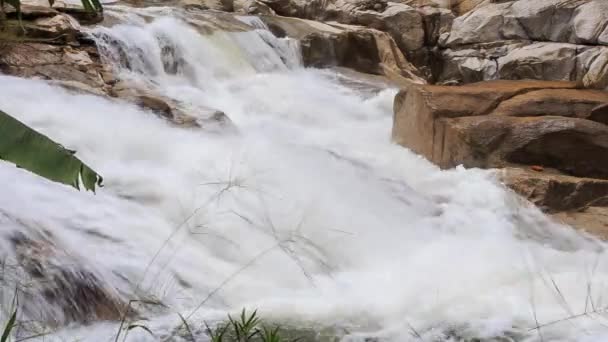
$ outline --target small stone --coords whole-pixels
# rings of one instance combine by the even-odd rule
[[[543,166],[537,165],[533,165],[529,168],[532,170],[538,172],[543,172],[544,170]]]

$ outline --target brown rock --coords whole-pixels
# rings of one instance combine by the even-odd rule
[[[75,42],[78,33],[80,29],[79,24],[76,20],[65,14],[55,13],[51,16],[34,17],[32,21],[26,20],[20,21],[16,19],[8,20],[3,23],[2,33],[0,31],[0,40],[12,42],[21,42],[26,41],[33,42],[40,41],[49,42],[53,44],[63,44]]]
[[[608,125],[608,103],[606,103],[593,108],[592,110],[588,117],[588,119]]]
[[[573,83],[561,82],[532,82],[494,81],[459,87],[431,86],[414,86],[396,96],[393,138],[396,142],[421,154],[445,169],[462,164],[466,167],[502,167],[512,164],[541,165],[553,168],[572,175],[601,178],[608,178],[608,159],[597,157],[608,155],[608,126],[593,121],[577,118],[590,114],[591,106],[569,103],[574,99],[592,98],[601,95],[591,90],[575,90]],[[507,104],[515,99],[542,88],[545,97],[555,102],[544,109],[549,109],[560,105],[556,102],[559,96],[549,96],[554,90],[559,94],[567,89],[570,96],[563,98],[564,109],[556,109],[556,113],[545,112],[543,117],[535,111],[533,117],[518,114],[515,109],[527,110],[525,106]],[[585,113],[572,113],[567,110],[585,109]]]
[[[40,18],[51,17],[56,16],[59,12],[48,5],[48,1],[46,4],[41,4],[29,3],[26,1],[22,1],[21,6],[21,11],[22,19],[27,20],[32,20]],[[11,6],[5,5],[5,13],[8,18],[17,18],[17,13],[15,8]]]
[[[458,15],[462,15],[474,9],[484,3],[487,0],[451,0],[447,1],[443,0],[439,0],[438,3],[444,3],[450,6],[453,11]]]
[[[511,81],[493,81],[489,82],[478,83],[460,87],[434,86],[418,86],[411,89],[401,91],[396,97],[394,106],[395,112],[392,135],[395,142],[411,149],[415,152],[423,155],[433,161],[433,136],[435,120],[445,117],[449,118],[469,116],[486,115],[493,111],[503,101],[523,92],[548,88],[575,88],[576,84],[565,82],[550,82],[528,81],[519,82]]]
[[[107,95],[103,90],[96,88],[91,87],[83,83],[75,81],[59,80],[51,80],[47,83],[54,85],[60,86],[65,89],[72,92],[76,93],[91,94],[89,95],[103,96]]]
[[[59,246],[51,234],[33,234],[29,236],[19,230],[13,233],[10,239],[16,260],[21,270],[26,273],[28,278],[32,280],[24,293],[20,295],[21,309],[26,316],[52,326],[60,326],[71,322],[88,323],[100,320],[110,320],[117,321],[121,319],[128,304],[121,300],[115,290],[92,271],[82,266],[79,260]]]
[[[403,53],[420,49],[424,44],[425,31],[421,15],[417,10],[407,5],[395,3],[389,3],[382,11],[372,10],[354,10],[350,12],[349,17],[342,22],[349,24],[361,25],[389,33]]]
[[[22,43],[18,44],[12,43],[8,45],[0,56],[0,70],[7,74],[23,77],[36,77],[48,80],[71,81],[78,82],[97,89],[103,89],[105,84],[100,75],[101,65],[99,61],[94,59],[83,49],[76,50],[70,47],[45,44],[29,43]]]
[[[449,34],[455,15],[448,9],[426,6],[418,9],[423,21],[425,37],[425,45],[430,46],[436,46],[441,36]]]
[[[403,3],[391,2],[380,0],[290,0],[259,0],[272,8],[278,15],[323,21],[334,21],[349,25],[360,25],[386,32],[390,34],[402,52],[413,51],[421,48],[424,43],[424,28],[421,16],[416,9]]]
[[[558,213],[552,215],[556,220],[593,235],[604,240],[608,240],[608,208],[604,207],[589,207],[579,211],[571,211]]]
[[[222,112],[211,108],[201,107],[185,109],[181,104],[172,99],[162,95],[151,89],[146,89],[130,82],[121,81],[112,87],[110,94],[114,96],[133,103],[143,108],[150,110],[166,120],[183,127],[196,127],[209,128],[213,130],[221,128],[223,129],[232,127],[232,121]]]
[[[505,168],[501,174],[505,184],[517,193],[551,215],[555,220],[591,234],[602,239],[608,240],[608,181],[597,179],[572,177],[553,172],[549,173],[540,173],[518,168]]]
[[[276,13],[272,9],[265,4],[259,1],[255,0],[234,0],[233,5],[235,12],[239,13],[265,15],[273,15]]]
[[[597,207],[608,206],[608,180],[595,179],[591,178],[582,178],[546,172],[540,173],[519,168],[505,168],[502,174],[502,179],[506,185],[545,211],[550,212],[573,211],[579,211],[589,207]]]
[[[602,104],[608,103],[608,92],[604,91],[594,90],[566,89],[542,89],[525,93],[511,98],[502,102],[492,113],[493,115],[524,116],[538,116],[549,115],[590,119],[593,111],[595,111],[595,116],[601,116],[598,106]]]
[[[302,19],[263,16],[262,18],[275,34],[279,36],[287,36],[301,40],[301,45],[303,61],[306,66],[323,67],[341,66],[351,68],[357,71],[378,75],[384,75],[392,79],[410,80],[416,83],[424,83],[423,79],[419,77],[418,72],[414,66],[409,63],[390,35],[384,32],[352,25],[334,24],[330,25]]]

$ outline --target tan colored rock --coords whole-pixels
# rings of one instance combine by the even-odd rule
[[[198,127],[215,129],[218,128],[230,128],[233,126],[231,120],[222,112],[211,108],[201,107],[187,109],[178,102],[159,93],[152,89],[147,89],[127,81],[120,81],[112,87],[110,94],[115,97],[131,102],[141,107],[149,110],[172,123],[185,127]]]
[[[488,2],[488,0],[440,0],[437,2],[445,8],[448,8],[444,6],[448,6],[458,15],[462,15]]]
[[[405,52],[421,49],[424,44],[425,33],[421,15],[412,7],[403,4],[393,3],[388,3],[383,11],[367,10],[352,10],[347,18],[341,21],[350,24],[361,25],[383,31],[388,32],[393,38],[401,50]]]
[[[396,96],[393,131],[393,139],[398,143],[422,155],[445,169],[462,164],[466,167],[502,167],[513,164],[538,165],[554,168],[571,175],[600,178],[608,178],[608,159],[596,157],[608,154],[608,126],[601,123],[578,118],[591,113],[591,106],[575,102],[586,97],[602,97],[597,92],[590,90],[573,90],[575,84],[564,82],[535,82],[493,81],[458,87],[432,86],[414,86]],[[564,98],[564,108],[552,113],[545,113],[543,117],[532,111],[533,117],[523,116],[513,112],[531,99],[525,95],[536,90],[552,88],[563,94],[567,88],[569,98]],[[555,108],[557,96],[550,95],[551,89],[540,93],[547,98],[546,109]],[[587,113],[567,112],[582,110]],[[522,102],[517,98],[524,96]]]
[[[233,11],[232,3],[231,1],[223,0],[179,0],[179,4],[184,7],[189,8],[194,8],[206,10],[229,11]]]
[[[586,67],[587,71],[583,77],[582,82],[585,87],[600,89],[604,89],[608,90],[608,48],[603,48],[599,49],[595,49],[597,52],[591,55],[588,59],[590,60],[590,64]]]
[[[554,116],[534,117],[507,117],[491,116],[465,117],[440,120],[435,127],[442,144],[441,148],[436,151],[439,164],[445,167],[451,167],[462,164],[466,167],[480,167],[484,168],[501,167],[514,164],[522,165],[540,165],[557,169],[568,174],[583,177],[608,178],[608,160],[597,157],[608,154],[608,126],[587,120]]]
[[[605,103],[593,108],[590,113],[587,119],[598,122],[608,125],[608,103]]]
[[[506,40],[522,40],[552,42],[592,44],[604,44],[604,37],[608,37],[608,33],[604,30],[608,21],[608,4],[603,0],[519,0],[515,1],[486,1],[475,6],[473,10],[458,18],[454,21],[450,35],[440,43],[444,46],[454,46],[466,44],[485,43]]]
[[[497,59],[498,69],[497,71],[499,79],[528,79],[551,80],[575,80],[576,76],[577,58],[578,49],[576,45],[563,43],[538,43],[511,50],[508,54]]]
[[[433,46],[437,45],[440,38],[449,34],[455,16],[449,9],[426,6],[417,9],[420,14],[423,21],[425,40],[425,45],[429,46]]]
[[[47,83],[54,85],[60,86],[65,89],[72,92],[79,93],[94,95],[99,96],[105,96],[107,95],[103,90],[89,86],[83,83],[75,81],[63,80],[51,80]]]
[[[7,20],[3,25],[2,35],[0,36],[2,40],[18,42],[25,40],[28,41],[35,41],[50,42],[54,44],[60,44],[73,43],[76,41],[76,37],[80,30],[80,26],[78,22],[69,15],[56,13],[51,16],[44,16],[31,20],[26,20],[20,21],[16,19]]]
[[[589,88],[605,89],[608,85],[608,47],[600,46],[585,46],[566,43],[528,42],[501,41],[493,44],[477,44],[460,48],[442,50],[439,54],[439,66],[435,67],[436,72],[436,82],[441,83],[457,84],[476,82],[484,80],[504,79],[568,80],[578,82]]]
[[[416,9],[403,3],[389,2],[382,0],[329,0],[258,0],[271,7],[278,15],[323,21],[335,21],[343,24],[364,26],[389,33],[403,52],[418,50],[423,46],[425,34],[421,16]]]
[[[542,89],[540,90],[530,91],[525,93],[503,101],[492,111],[492,115],[498,115],[527,117],[551,115],[555,116],[572,117],[576,117],[601,122],[600,119],[603,115],[598,106],[608,104],[608,91],[590,90],[582,91],[579,89]]]
[[[384,75],[394,79],[409,80],[416,83],[424,83],[423,79],[419,77],[418,71],[405,57],[389,34],[376,30],[357,26],[338,24],[327,24],[301,19],[277,17],[262,17],[267,25],[279,36],[287,36],[301,40],[301,45],[303,61],[306,66],[323,67],[339,66],[351,68],[358,71],[378,75]]]
[[[470,12],[457,18],[452,22],[449,33],[442,34],[438,40],[438,44],[443,50],[438,55],[441,67],[436,67],[434,75],[438,83],[467,83],[495,79],[520,79],[567,80],[580,82],[587,87],[603,89],[608,87],[608,2],[601,0],[514,0],[510,1],[487,1],[479,3]]]
[[[278,15],[290,17],[294,17],[306,19],[315,19],[324,9],[324,5],[321,1],[317,0],[259,0],[263,3],[275,11]]]
[[[59,14],[52,17],[41,18],[37,19],[33,22],[34,26],[39,30],[48,32],[50,34],[59,35],[64,34],[68,34],[75,35],[75,33],[79,31],[80,27],[79,23],[69,15]]]
[[[536,172],[519,168],[507,168],[502,171],[502,179],[505,184],[537,206],[547,212],[578,211],[592,206],[597,207],[608,207],[608,180],[589,178],[582,178],[546,172]]]
[[[301,40],[312,34],[327,35],[325,36],[341,34],[344,30],[343,28],[336,27],[329,24],[311,20],[285,17],[271,16],[259,16],[275,35],[279,37],[285,37],[285,36],[296,39]]]
[[[233,5],[235,12],[240,13],[248,14],[275,15],[275,12],[267,5],[259,1],[255,0],[234,0]]]
[[[65,250],[65,246],[61,246],[52,235],[40,233],[29,233],[26,226],[23,229],[13,232],[9,239],[18,267],[14,272],[21,272],[25,274],[16,274],[22,279],[30,279],[27,285],[26,293],[20,293],[20,310],[26,317],[50,326],[63,326],[72,322],[85,323],[91,323],[101,320],[120,321],[127,306],[126,302],[121,299],[116,290],[93,271],[89,265],[83,265],[81,261],[71,253]]]
[[[34,20],[40,18],[48,17],[52,17],[59,13],[58,11],[49,6],[48,2],[45,3],[41,1],[37,2],[26,0],[21,0],[21,12],[23,20]],[[16,17],[16,9],[8,4],[4,6],[7,17]]]
[[[101,65],[99,61],[94,61],[85,49],[76,50],[72,47],[43,44],[30,44],[22,43],[20,44],[10,44],[0,56],[0,70],[7,74],[23,77],[35,77],[49,80],[72,81],[82,83],[92,88],[101,89],[106,85],[100,75]]]
[[[579,211],[570,211],[553,214],[552,217],[558,221],[598,237],[604,240],[608,240],[608,207],[589,207]]]
[[[536,172],[519,168],[507,168],[501,171],[501,178],[505,184],[514,191],[549,214],[558,222],[569,225],[577,229],[584,231],[602,239],[608,240],[608,181],[599,179],[573,177],[559,174],[553,171]]]

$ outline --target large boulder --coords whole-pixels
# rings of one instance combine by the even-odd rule
[[[0,285],[8,296],[17,296],[19,311],[22,319],[26,318],[40,325],[57,328],[72,323],[90,323],[102,320],[119,321],[123,318],[128,303],[107,278],[107,274],[102,275],[88,262],[51,232],[46,229],[39,229],[37,224],[33,224],[26,219],[17,218],[0,211],[0,225],[2,232],[0,239],[0,249],[3,254],[3,277]]]
[[[503,79],[565,80],[578,82],[586,87],[591,88],[605,89],[608,85],[608,46],[586,46],[567,43],[511,41],[504,41],[499,43],[476,44],[459,48],[444,49],[439,52],[437,65],[434,69],[434,78],[437,83],[449,84],[470,83],[484,80]]]
[[[590,49],[587,55],[586,62],[583,66],[586,72],[582,78],[582,82],[585,87],[601,89],[608,89],[608,47],[604,48],[600,48]]]
[[[317,18],[325,12],[325,2],[320,0],[259,0],[260,2],[265,4],[278,14],[282,16],[293,17],[308,19],[319,19]]]
[[[370,9],[362,9],[347,1],[341,2],[337,2],[334,9],[339,13],[337,16],[338,21],[348,24],[360,25],[387,32],[391,35],[401,50],[404,52],[414,51],[420,49],[424,44],[425,33],[421,15],[412,7],[404,4],[394,3],[390,3],[380,6],[381,11],[373,7]]]
[[[31,20],[20,20],[16,18],[10,18],[3,23],[2,32],[2,40],[5,41],[19,42],[25,40],[34,42],[37,41],[56,44],[75,43],[80,30],[80,25],[75,19],[68,15],[57,12],[51,9],[48,11],[30,13]]]
[[[330,24],[301,19],[270,16],[263,16],[262,18],[272,31],[279,36],[288,36],[300,40],[303,59],[305,66],[324,67],[340,66],[347,67],[365,73],[386,76],[393,79],[408,80],[417,83],[424,83],[417,70],[407,59],[399,49],[390,35],[384,32],[359,26],[347,25],[334,23]]]
[[[0,56],[0,69],[3,73],[23,77],[35,77],[49,80],[74,81],[82,83],[90,87],[102,90],[105,89],[105,83],[101,73],[103,69],[97,57],[85,48],[74,48],[70,46],[66,46],[32,43],[9,43],[3,47],[4,51]]]
[[[403,53],[406,53],[420,49],[424,44],[425,33],[422,18],[416,9],[403,3],[389,2],[382,0],[314,0],[310,1],[296,0],[258,0],[270,6],[278,15],[321,21],[335,21],[343,24],[364,26],[389,33]]]
[[[103,19],[103,14],[99,12],[93,12],[86,10],[80,1],[74,1],[54,0],[51,6],[48,0],[21,0],[21,9],[24,19],[33,19],[50,16],[55,13],[60,12],[68,14],[83,24],[92,24],[101,22]],[[8,11],[9,16],[15,14],[15,8],[9,8]]]
[[[229,11],[233,11],[234,9],[232,0],[179,0],[180,5],[186,8],[190,8],[206,10]]]
[[[602,89],[608,87],[608,2],[601,0],[542,0],[534,1],[522,0],[494,1],[486,0],[473,3],[465,10],[466,14],[452,8],[455,19],[449,21],[446,15],[442,21],[425,13],[437,12],[439,8],[429,6],[417,8],[425,21],[426,45],[436,47],[425,60],[412,60],[417,65],[426,64],[432,71],[427,73],[430,81],[442,84],[455,84],[477,82],[482,80],[507,79],[569,80],[579,82],[586,87]],[[442,23],[443,33],[435,33],[437,22]],[[452,6],[460,6],[464,1],[456,4],[452,1]]]
[[[592,206],[595,207],[608,207],[608,180],[569,176],[545,170],[541,172],[530,169],[518,168],[505,168],[501,175],[501,179],[512,189],[545,211],[553,213],[567,211],[580,211]]]
[[[436,46],[440,38],[449,34],[455,15],[448,9],[426,6],[417,9],[418,13],[420,14],[423,21],[424,37],[425,35],[424,44],[427,46]]]
[[[396,96],[393,138],[396,142],[422,155],[444,168],[457,166],[491,168],[512,165],[538,165],[554,168],[570,175],[608,179],[608,160],[597,156],[608,155],[608,126],[600,122],[588,120],[594,110],[603,103],[608,103],[608,92],[580,89],[575,89],[576,85],[568,82],[512,81],[492,81],[458,87],[436,86],[415,86],[401,92]]]
[[[136,83],[124,81],[119,81],[110,89],[110,95],[135,104],[145,109],[150,111],[174,124],[184,127],[202,128],[215,130],[218,129],[233,129],[234,127],[231,120],[221,111],[211,108],[198,106],[195,108],[187,107],[183,104],[171,98],[164,96],[155,90]]]
[[[534,1],[524,0],[516,1],[492,1],[484,3],[465,15],[455,19],[450,34],[439,43],[443,46],[448,47],[467,44],[486,43],[507,40],[519,40],[560,42],[576,44],[608,44],[608,32],[605,27],[608,22],[608,2],[601,0],[538,0]]]
[[[274,15],[275,13],[269,6],[257,0],[234,0],[233,7],[234,11],[238,13],[262,15]]]
[[[552,216],[556,220],[592,234],[603,239],[608,239],[608,181],[599,179],[572,177],[545,170],[541,172],[530,169],[514,168],[507,168],[500,172],[502,181],[511,189]]]
[[[393,131],[394,141],[425,157],[444,169],[457,166],[504,169],[499,174],[505,185],[560,221],[608,240],[608,161],[605,157],[608,153],[608,91],[581,89],[576,82],[523,81],[488,81],[459,86],[413,85],[396,95]]]
[[[608,207],[601,207],[591,206],[580,210],[574,211],[567,211],[556,213],[551,216],[558,221],[598,237],[604,240],[608,240]]]

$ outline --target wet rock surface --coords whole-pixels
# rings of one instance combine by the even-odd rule
[[[507,185],[547,212],[569,212],[569,223],[573,222],[574,212],[583,211],[588,207],[603,208],[606,204],[606,189],[608,178],[608,164],[603,156],[608,156],[608,127],[602,120],[608,100],[608,92],[589,89],[579,89],[576,83],[543,81],[488,81],[458,87],[442,86],[414,86],[400,92],[396,97],[393,136],[394,141],[422,155],[443,168],[459,166],[486,168],[508,168],[504,179]]]
[[[102,320],[119,321],[127,305],[112,286],[104,282],[102,277],[95,272],[92,266],[83,262],[74,251],[69,251],[50,230],[36,228],[31,224],[0,212],[0,225],[3,231],[2,242],[3,265],[1,282],[3,286],[15,290],[10,295],[19,301],[22,315],[40,324],[48,326],[62,326],[73,322],[86,323]]]

